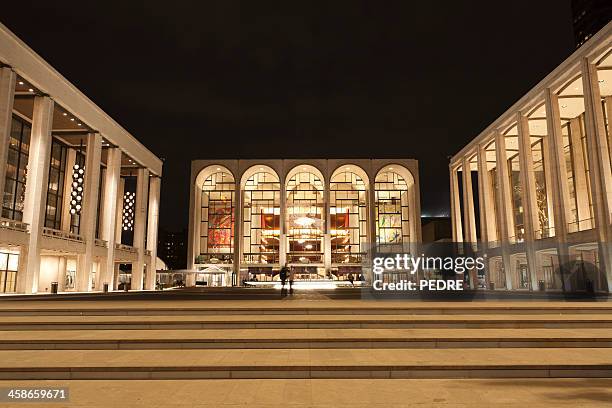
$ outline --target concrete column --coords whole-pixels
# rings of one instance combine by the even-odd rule
[[[470,159],[466,156],[462,159],[462,176],[463,204],[464,222],[465,226],[464,233],[464,241],[471,249],[475,249],[477,240],[476,233],[476,228],[474,206],[471,171]],[[476,268],[469,270],[470,280],[470,289],[477,289],[477,271]]]
[[[585,169],[587,165],[584,160],[585,154],[581,139],[581,132],[579,118],[574,118],[570,120],[570,139],[572,155],[574,173],[575,193],[577,204],[578,221],[577,225],[578,231],[592,226],[589,199],[588,187]]]
[[[100,178],[100,184],[99,188],[100,192],[99,199],[99,211],[97,223],[97,233],[96,237],[101,239],[101,224],[104,217],[105,190],[106,190],[105,184],[106,178],[106,169],[101,167],[100,172],[101,173]],[[103,265],[101,265],[101,269],[103,269]]]
[[[581,64],[585,102],[586,131],[588,155],[590,168],[591,191],[597,238],[599,244],[600,264],[606,274],[608,290],[612,287],[612,246],[611,242],[612,234],[611,218],[612,200],[612,178],[607,137],[596,67],[584,57]]]
[[[462,176],[463,202],[464,224],[465,222],[464,231],[464,242],[476,243],[477,240],[476,235],[476,228],[474,206],[471,172],[471,166],[468,158],[464,156],[462,163]]]
[[[147,248],[150,252],[150,262],[147,263],[147,272],[145,284],[145,289],[154,290],[156,283],[156,268],[157,250],[158,232],[159,212],[160,190],[161,179],[158,177],[151,177],[149,187],[148,223],[147,232]]]
[[[243,240],[242,225],[242,208],[243,204],[240,180],[235,181],[235,197],[234,220],[234,243],[233,266],[233,271],[237,280],[239,279],[243,248],[242,247]]]
[[[116,220],[114,228],[115,228],[115,244],[122,244],[122,226],[123,210],[125,187],[125,179],[120,177],[119,178],[118,188],[117,190],[115,212],[116,210]]]
[[[145,235],[147,212],[147,208],[149,176],[149,171],[145,168],[139,168],[137,171],[137,178],[135,207],[134,224],[134,240],[133,245],[137,250],[138,257],[136,262],[132,264],[132,289],[139,290],[143,290],[143,277],[145,262]]]
[[[331,257],[331,233],[330,197],[330,188],[329,177],[324,183],[324,189],[323,193],[324,203],[324,212],[323,216],[324,228],[323,244],[324,258],[323,256],[326,277],[331,277],[331,266],[332,262]]]
[[[119,148],[109,148],[107,156],[107,165],[105,175],[104,186],[105,186],[101,228],[100,227],[101,238],[107,242],[108,247],[105,261],[105,265],[101,265],[101,273],[105,277],[100,281],[112,283],[108,290],[114,290],[117,286],[113,274],[115,270],[114,254],[116,239],[116,223],[121,222],[117,217],[117,198],[120,181],[121,159],[122,153]]]
[[[279,263],[281,267],[285,266],[287,263],[287,228],[286,224],[287,212],[287,198],[285,180],[281,178],[280,199],[280,215],[279,222],[280,226],[279,245]]]
[[[0,196],[3,200],[6,172],[6,167],[8,159],[8,152],[10,141],[10,136],[12,124],[12,114],[14,99],[16,76],[15,72],[10,67],[2,67],[0,70]]]
[[[521,196],[524,212],[525,238],[525,246],[527,261],[530,277],[531,289],[535,291],[538,290],[537,277],[537,261],[535,249],[536,230],[539,229],[538,211],[532,149],[528,121],[527,117],[520,112],[517,112],[517,121],[519,152],[519,162],[521,183],[522,185]]]
[[[487,244],[498,239],[496,231],[495,208],[494,199],[486,155],[486,146],[482,144],[478,146],[478,172],[479,194],[479,204],[481,228],[481,239],[483,243]]]
[[[546,89],[545,94],[545,98],[547,117],[547,127],[548,131],[550,155],[552,166],[550,166],[552,182],[552,186],[554,202],[553,209],[555,221],[555,235],[557,239],[562,242],[567,242],[568,224],[569,220],[571,220],[570,199],[566,165],[560,116],[558,98],[551,89]]]
[[[65,284],[67,268],[67,262],[66,258],[67,257],[61,256],[59,257],[58,258],[58,275],[57,279],[58,285],[58,291],[61,292],[65,291]]]
[[[453,242],[463,242],[463,236],[461,216],[461,211],[459,191],[458,185],[457,170],[450,166],[449,165],[450,177],[450,188],[451,206],[452,234]]]
[[[98,196],[101,156],[102,138],[100,133],[90,133],[87,138],[86,156],[84,170],[84,189],[81,212],[80,231],[80,235],[84,238],[86,248],[84,254],[79,254],[77,260],[77,267],[76,286],[78,291],[91,291],[91,277],[93,269],[93,253],[95,246],[95,237],[97,216]],[[100,280],[101,270],[97,272],[97,281],[102,283],[106,282]],[[96,290],[102,290],[101,286],[97,286]]]
[[[554,209],[554,202],[555,200],[553,192],[554,187],[554,183],[552,175],[552,164],[550,142],[550,136],[544,136],[542,139],[542,146],[543,164],[546,188],[547,209],[548,225],[548,236],[554,235],[555,224]]]
[[[24,203],[23,222],[30,224],[29,250],[26,258],[19,261],[25,263],[26,274],[19,279],[18,286],[18,292],[34,293],[38,291],[42,231],[45,217],[51,144],[52,140],[51,132],[52,128],[54,104],[53,100],[46,96],[35,96],[34,101],[32,128],[28,166],[28,170]]]
[[[509,242],[510,232],[514,232],[514,220],[512,212],[511,193],[505,137],[502,133],[496,130],[495,138],[497,170],[498,200],[497,206],[500,219],[500,237],[499,237],[502,255],[502,259],[506,281],[506,288],[510,291],[513,287],[513,280],[511,267]]]
[[[72,177],[76,160],[76,150],[69,147],[67,151],[64,181],[64,193],[62,203],[61,230],[69,232],[72,218],[70,211],[71,205],[70,207],[73,180]]]

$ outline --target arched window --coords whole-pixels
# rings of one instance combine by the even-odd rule
[[[287,212],[287,229],[288,251],[287,262],[292,263],[322,263],[323,253],[324,215],[325,211],[324,196],[324,184],[321,177],[316,170],[310,166],[302,166],[299,171],[289,178],[286,188],[287,194],[286,208]]]
[[[331,178],[330,189],[330,224],[332,259],[332,263],[353,264],[360,264],[364,253],[367,240],[367,186],[362,177],[352,170],[352,167],[348,166],[337,170]]]
[[[251,175],[243,185],[243,260],[248,264],[279,264],[280,213],[280,184],[278,176],[270,170],[262,167],[261,170]]]
[[[405,169],[397,169],[393,166],[381,170],[376,177],[375,182],[376,226],[376,243],[381,248],[400,252],[404,250],[405,245],[410,243],[411,237],[410,218],[410,214],[412,202],[409,189],[413,184],[412,180],[407,181],[405,175],[410,173]]]
[[[209,175],[203,182],[201,192],[200,258],[198,263],[232,263],[234,243],[235,180],[232,174],[220,167],[218,170]]]

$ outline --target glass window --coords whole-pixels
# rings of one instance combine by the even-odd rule
[[[221,170],[212,174],[204,181],[201,192],[200,259],[195,263],[233,263],[234,231],[235,182],[233,176],[225,170]]]
[[[243,254],[244,262],[251,264],[279,264],[280,216],[280,181],[276,175],[264,170],[253,175],[246,181],[243,192],[244,196],[243,213]]]
[[[404,178],[396,172],[390,171],[383,171],[376,176],[375,185],[376,221],[376,242],[379,247],[383,247],[392,251],[403,252],[403,244],[410,244],[410,236],[409,197],[408,186]]]
[[[287,201],[286,205],[287,215],[288,263],[321,263],[323,259],[323,242],[325,205],[324,198],[324,184],[320,177],[306,166],[304,170],[293,175],[287,182]]]
[[[5,180],[5,187],[2,211],[2,216],[10,219],[21,220],[23,213],[23,202],[25,198],[25,185],[27,174],[27,169],[30,135],[31,129],[25,120],[14,114],[11,125],[11,131]]]
[[[48,180],[47,201],[47,208],[45,222],[45,227],[61,230],[61,222],[63,198],[63,191],[67,146],[53,138],[52,145]]]
[[[361,263],[362,257],[366,252],[367,234],[367,191],[365,183],[360,176],[353,172],[346,170],[337,173],[331,177],[330,192],[330,224],[332,259],[332,263]]]

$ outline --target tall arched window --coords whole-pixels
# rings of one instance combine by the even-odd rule
[[[367,240],[367,186],[362,177],[352,170],[352,167],[348,166],[337,170],[331,178],[330,189],[330,224],[332,259],[332,263],[345,264],[360,264]]]
[[[262,167],[259,171],[251,175],[244,184],[243,189],[244,202],[243,207],[243,246],[242,250],[244,262],[248,264],[279,264],[280,212],[280,183],[277,175]]]
[[[234,227],[235,193],[235,180],[231,173],[218,167],[218,170],[207,177],[202,184],[201,197],[200,256],[199,263],[231,263],[234,251]]]
[[[324,184],[321,177],[309,166],[302,166],[299,171],[289,178],[286,188],[287,200],[286,205],[287,217],[288,263],[323,263],[323,243],[325,206],[324,199]]]
[[[404,246],[410,243],[411,238],[410,217],[410,210],[411,200],[409,187],[413,185],[413,180],[407,181],[404,175],[410,173],[405,169],[397,169],[393,166],[381,170],[376,177],[375,182],[376,226],[376,242],[379,247],[399,252],[404,250]]]

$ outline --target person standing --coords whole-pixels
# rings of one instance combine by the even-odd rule
[[[289,269],[287,266],[283,266],[280,271],[279,275],[281,282],[281,296],[282,296],[285,289],[285,285],[288,275]]]
[[[349,282],[350,282],[353,287],[354,287],[354,277],[352,273],[349,273],[348,277],[347,277]]]
[[[293,292],[294,272],[293,268],[289,268],[289,292],[292,296]]]

